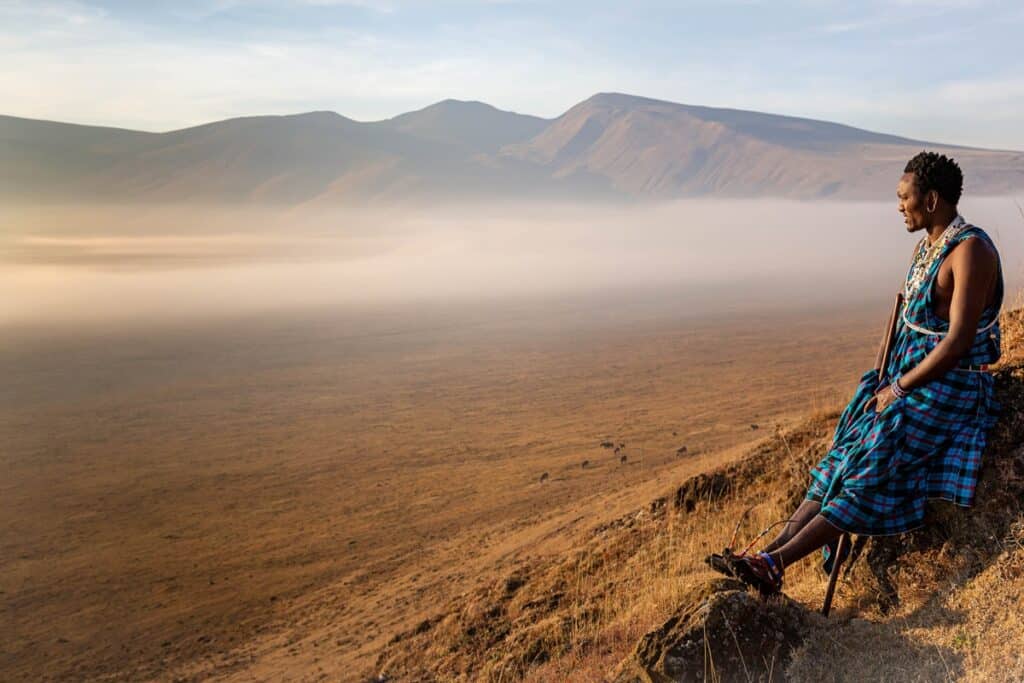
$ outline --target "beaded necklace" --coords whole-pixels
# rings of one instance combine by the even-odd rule
[[[968,225],[961,215],[957,215],[931,246],[927,246],[927,236],[922,238],[914,258],[910,275],[905,285],[904,295],[907,300],[919,291],[924,284],[931,267],[936,260],[946,244],[963,230]]]

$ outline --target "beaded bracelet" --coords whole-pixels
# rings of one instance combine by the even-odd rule
[[[907,391],[899,385],[899,378],[896,378],[890,385],[891,391],[895,397],[899,399],[903,398],[907,395]]]

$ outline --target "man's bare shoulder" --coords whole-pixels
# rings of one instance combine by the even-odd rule
[[[965,267],[986,269],[990,268],[994,269],[998,262],[998,254],[989,241],[977,235],[970,235],[954,246],[950,253],[951,265]]]

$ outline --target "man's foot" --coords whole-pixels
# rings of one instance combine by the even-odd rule
[[[733,578],[737,578],[733,566],[736,557],[728,548],[721,554],[712,554],[707,556],[704,561],[714,570],[720,573]]]
[[[724,574],[738,579],[744,583],[755,588],[765,597],[780,593],[783,581],[783,574],[769,554],[762,552],[755,555],[736,556],[729,552],[721,554],[712,554],[704,560],[711,568]]]
[[[755,555],[749,555],[737,558],[734,566],[735,576],[748,585],[754,587],[765,597],[781,593],[783,581],[783,573],[768,553],[762,552]]]

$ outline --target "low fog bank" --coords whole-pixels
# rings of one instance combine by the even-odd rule
[[[506,204],[436,208],[428,213],[394,209],[338,211],[75,206],[58,208],[4,207],[0,212],[6,231],[0,239],[0,267],[6,287],[0,305],[4,325],[38,327],[153,323],[314,310],[359,311],[463,305],[467,307],[571,305],[668,308],[691,314],[758,309],[796,309],[887,300],[900,286],[919,235],[908,235],[894,202],[802,202],[779,200],[686,200],[656,205],[593,209],[584,205]],[[989,231],[1001,249],[1009,302],[1024,280],[1024,218],[1013,198],[980,198],[962,202],[962,215]]]

